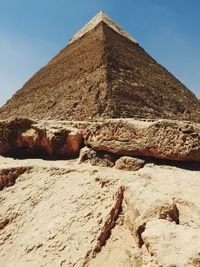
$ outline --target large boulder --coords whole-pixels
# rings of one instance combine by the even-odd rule
[[[61,158],[64,157],[74,157],[78,155],[82,144],[82,135],[80,130],[69,123],[65,122],[47,121],[35,121],[28,119],[17,119],[4,121],[0,121],[0,154],[8,156],[9,155],[13,155],[17,157],[21,157],[28,156]]]
[[[111,152],[118,155],[129,156],[139,156],[152,157],[162,159],[181,161],[200,161],[200,124],[194,124],[187,122],[183,122],[168,120],[142,121],[131,119],[113,119],[115,120],[110,120],[93,124],[87,127],[83,133],[85,144],[90,146],[95,150]]]

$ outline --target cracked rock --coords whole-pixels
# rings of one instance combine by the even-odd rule
[[[186,122],[167,120],[144,121],[132,119],[112,119],[104,122],[95,123],[87,127],[83,133],[85,144],[96,150],[108,152],[119,155],[126,156],[142,156],[168,160],[183,161],[200,161],[200,124],[194,124]],[[190,129],[187,131],[184,129]]]

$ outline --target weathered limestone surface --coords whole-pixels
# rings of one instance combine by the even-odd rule
[[[130,119],[117,119],[91,123],[87,122],[53,121],[35,121],[28,119],[13,119],[15,120],[0,121],[0,155],[30,156],[63,158],[61,157],[78,157],[79,153],[84,141],[85,145],[93,148],[93,156],[91,151],[86,153],[94,163],[94,158],[104,159],[114,163],[116,159],[112,154],[126,156],[136,156],[149,157],[174,161],[200,161],[200,124],[195,124],[187,122],[182,122],[167,120],[145,121]]]
[[[152,157],[162,159],[181,161],[200,161],[200,124],[194,124],[187,122],[183,122],[168,120],[146,121],[142,121],[130,119],[125,120],[119,119],[114,120],[109,120],[105,122],[96,123],[88,126],[84,132],[84,136],[85,144],[90,146],[96,150],[110,152],[119,155]]]
[[[168,266],[186,267],[199,266],[200,260],[199,250],[200,226],[199,221],[200,215],[200,211],[199,207],[200,201],[197,184],[200,184],[200,171],[195,171],[183,170],[175,167],[163,166],[156,166],[153,164],[147,164],[142,169],[137,172],[137,179],[132,177],[126,184],[124,194],[124,205],[123,209],[125,214],[125,220],[136,242],[140,248],[139,252],[142,257],[139,257],[141,266],[149,266],[153,267],[158,266]]]
[[[47,161],[34,159],[28,160],[14,160],[0,157],[0,168],[23,168],[31,168],[29,172],[25,172],[16,179],[15,185],[7,188],[0,192],[0,266],[8,267],[63,266],[82,266],[88,262],[92,256],[99,252],[106,239],[108,238],[120,211],[123,199],[123,190],[118,178],[116,180],[114,175],[94,169],[75,164],[71,161]]]
[[[199,250],[200,228],[200,200],[199,196],[200,178],[200,171],[186,170],[180,168],[162,165],[158,166],[148,162],[144,167],[136,172],[132,171],[126,172],[112,168],[98,167],[87,164],[79,164],[78,160],[48,161],[37,159],[16,160],[9,158],[0,157],[0,172],[4,174],[6,169],[11,173],[18,172],[15,183],[4,188],[0,193],[0,266],[9,267],[62,266],[87,267],[112,266],[125,267],[129,266],[150,267],[168,266],[187,267],[199,267],[200,259]]]
[[[72,126],[72,124],[64,122],[48,121],[35,121],[28,119],[13,119],[15,120],[0,121],[0,154],[3,155],[30,156],[47,157],[73,157],[78,155],[82,144],[82,136],[80,130]]]
[[[156,221],[151,221],[146,224],[145,230],[142,235],[143,240],[145,245],[148,249],[148,251],[152,257],[157,259],[161,265],[159,266],[175,266],[180,267],[184,266],[191,267],[199,267],[200,265],[199,245],[200,239],[200,228],[192,228],[187,225],[178,225],[169,222],[165,220],[154,220]]]

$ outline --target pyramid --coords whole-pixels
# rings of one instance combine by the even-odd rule
[[[193,93],[150,56],[145,51],[134,39],[114,22],[104,12],[99,12],[96,16],[83,27],[69,42],[66,47],[62,50],[44,67],[40,70],[0,109],[0,119],[4,119],[16,117],[27,117],[39,119],[78,120],[87,120],[103,118],[117,118],[121,117],[128,118],[150,118],[148,119],[161,118],[200,121],[200,102]]]

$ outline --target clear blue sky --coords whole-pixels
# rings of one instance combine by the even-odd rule
[[[71,36],[75,34],[84,24],[100,10],[104,11],[134,37],[147,52],[168,69],[200,98],[200,0],[109,0],[19,0],[0,0],[0,106],[9,98],[38,70],[43,66],[58,52],[66,45]]]

